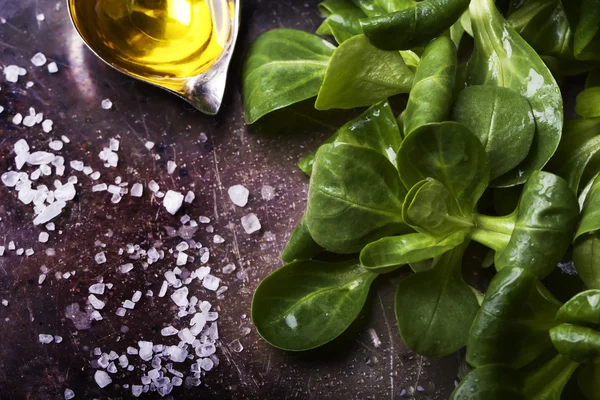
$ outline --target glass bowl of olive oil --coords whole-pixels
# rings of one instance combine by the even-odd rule
[[[239,28],[240,14],[240,0],[68,0],[70,15],[76,30],[90,49],[105,62],[123,73],[166,89],[182,97],[202,112],[215,115],[221,104],[225,87],[227,72]]]

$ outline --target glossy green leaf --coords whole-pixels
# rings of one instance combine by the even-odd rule
[[[527,156],[532,143],[535,131],[535,120],[530,106],[527,100],[517,92],[507,88],[495,86],[472,86],[461,91],[453,107],[452,118],[456,121],[462,123],[478,137],[484,146],[489,161],[491,172],[490,179],[496,179],[519,165]]]
[[[336,263],[328,263],[313,261],[298,261],[283,266],[265,278],[256,289],[252,302],[252,320],[259,334],[271,345],[285,350],[300,351],[316,348],[334,339],[346,330],[359,314],[367,298],[369,287],[377,275],[364,269],[355,261]]]
[[[583,363],[596,362],[600,356],[600,332],[588,327],[566,324],[561,324],[549,330],[553,345],[559,353],[576,362]]]
[[[580,277],[587,287],[591,289],[600,289],[600,182],[600,177],[596,177],[592,182],[582,207],[581,218],[577,231],[575,235],[573,253],[573,261]]]
[[[509,242],[504,249],[496,253],[495,264],[497,269],[514,266],[520,266],[537,275],[540,279],[549,274],[563,256],[571,243],[576,227],[579,215],[579,208],[576,196],[563,179],[551,173],[537,171],[532,174],[525,184],[517,212],[517,219]]]
[[[559,310],[557,314],[557,319],[563,322],[574,324],[600,324],[600,290],[587,290],[576,295],[564,304]]]
[[[576,102],[576,111],[578,115],[585,118],[589,118],[600,117],[600,87],[591,87],[578,94]]]
[[[384,100],[399,93],[409,93],[414,75],[406,65],[399,52],[381,50],[372,45],[364,35],[358,35],[347,40],[336,49],[327,68],[326,74],[315,104],[315,109],[322,110],[337,108],[346,109],[371,105]]]
[[[309,260],[325,250],[315,242],[310,233],[306,225],[304,215],[298,223],[292,233],[281,255],[281,259],[286,262],[291,262],[295,260]]]
[[[532,400],[524,396],[522,391],[523,385],[522,378],[518,371],[504,365],[488,365],[471,371],[467,376],[454,391],[449,399],[454,400]]]
[[[495,186],[505,187],[524,183],[533,172],[544,167],[556,150],[561,138],[563,119],[563,105],[561,93],[552,75],[540,57],[518,34],[504,19],[497,10],[492,0],[471,0],[470,13],[474,32],[475,46],[473,55],[468,64],[466,79],[468,85],[486,85],[506,87],[518,92],[528,100],[532,108],[536,123],[536,131],[528,157],[516,168],[491,183]]]
[[[410,190],[403,205],[402,215],[405,222],[419,232],[437,236],[445,236],[460,230],[470,230],[473,226],[473,222],[471,218],[461,214],[461,210],[454,197],[452,197],[448,189],[439,181],[432,179],[416,185]]]
[[[417,69],[404,116],[404,132],[405,136],[420,126],[433,122],[441,122],[447,120],[450,113],[457,66],[456,47],[448,37],[441,36],[427,46],[422,56]]]
[[[594,363],[582,366],[578,374],[578,385],[581,390],[585,396],[589,400],[600,400],[600,364]]]
[[[579,365],[578,363],[574,362],[559,354],[547,362],[530,372],[524,377],[523,392],[528,400],[560,400],[564,389],[573,374]]]
[[[463,125],[455,122],[443,122],[424,125],[413,131],[402,143],[398,155],[398,168],[402,180],[406,187],[412,187],[420,181],[433,178],[443,183],[457,201],[464,215],[471,216],[477,202],[487,186],[489,177],[489,168],[484,148],[478,138]]]
[[[414,52],[410,50],[405,50],[407,51],[400,51],[400,53],[405,62],[407,66],[412,72],[416,72],[417,67],[420,63],[421,58],[419,55]]]
[[[388,101],[385,101],[372,106],[359,116],[345,124],[332,136],[326,140],[323,144],[335,142],[340,142],[354,144],[359,146],[371,148],[378,151],[389,159],[394,165],[396,162],[396,154],[400,146],[402,139],[400,131]],[[299,168],[309,176],[312,172],[312,167],[316,153],[316,149],[303,158],[299,163]]]
[[[566,13],[564,9],[562,0],[525,0],[520,8],[511,13],[507,18],[507,22],[540,54],[554,56],[560,58],[573,58],[573,33]]]
[[[581,11],[576,29],[575,28],[574,49],[575,57],[581,60],[600,60],[600,27],[598,21],[600,21],[600,1],[596,0],[581,0]]]
[[[249,51],[242,74],[245,115],[247,123],[253,123],[266,114],[300,101],[308,99],[317,95],[325,74],[330,59],[335,49],[333,45],[317,36],[300,31],[289,29],[276,29],[267,32],[260,36],[253,44]]]
[[[440,236],[436,236],[420,233],[416,233],[383,238],[369,244],[360,252],[360,259],[361,265],[367,269],[377,272],[387,271],[390,268],[407,264],[415,264],[421,261],[437,257],[450,250],[460,245],[465,241],[468,231],[463,230]]]
[[[352,0],[356,5],[361,8],[366,15],[370,17],[383,15],[394,12],[402,10],[406,8],[410,7],[417,2],[414,0]]]
[[[395,299],[395,312],[401,336],[408,347],[419,354],[434,357],[439,357],[451,354],[463,347],[466,343],[469,332],[469,328],[479,308],[479,304],[474,292],[464,281],[461,274],[462,259],[467,243],[443,254],[434,260],[433,267],[426,271],[416,273],[401,281],[397,288]]]
[[[357,118],[344,125],[337,133],[336,142],[347,143],[372,149],[377,151],[388,158],[391,163],[395,165],[397,154],[402,141],[402,137],[392,110],[388,102],[385,101],[372,106]]]
[[[469,5],[469,0],[427,0],[416,3],[410,7],[398,12],[371,18],[360,22],[364,33],[374,45],[383,49],[394,50],[405,50],[422,45],[432,38],[437,36],[448,29],[458,20]]]
[[[589,167],[599,163],[600,161],[600,118],[593,119],[579,119],[565,122],[564,135],[558,150],[552,160],[551,169],[566,180],[575,192],[579,192],[581,181],[585,179],[586,171],[591,170],[596,173],[598,169]]]
[[[596,231],[585,234],[576,240],[573,246],[573,261],[579,276],[588,289],[600,289],[600,231]]]
[[[406,190],[399,179],[398,172],[385,156],[371,149],[343,143],[335,143],[322,146],[317,153],[311,177],[306,214],[306,223],[315,241],[329,251],[344,254],[358,252],[367,244],[380,238],[408,232],[410,228],[402,221],[401,210]]]
[[[341,43],[355,35],[363,34],[359,23],[359,19],[367,17],[364,12],[349,0],[326,0],[319,4],[319,10],[326,18],[321,27],[317,30],[316,34],[329,34],[333,35],[337,42]]]
[[[506,268],[499,271],[490,284],[482,305],[474,321],[470,331],[467,346],[467,360],[472,366],[479,367],[492,364],[504,364],[518,369],[528,364],[546,351],[553,347],[548,334],[548,330],[556,325],[555,316],[561,304],[539,283],[535,275],[521,268]]]

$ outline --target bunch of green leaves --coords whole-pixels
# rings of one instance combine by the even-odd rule
[[[597,363],[600,352],[600,333],[596,329],[600,321],[600,290],[590,290],[577,294],[563,305],[551,295],[535,276],[524,269],[515,267],[501,270],[492,281],[481,307],[470,330],[467,348],[467,361],[474,369],[461,383],[450,397],[455,400],[480,399],[496,400],[505,399],[560,399],[570,379],[576,379],[580,393],[566,398],[583,398],[597,400],[600,394],[598,385],[600,374]]]

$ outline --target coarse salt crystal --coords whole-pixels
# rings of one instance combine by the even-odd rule
[[[124,264],[119,267],[119,271],[122,273],[127,273],[131,271],[134,267],[132,263],[127,263],[125,264]]]
[[[71,161],[70,163],[70,167],[75,170],[78,171],[82,171],[84,167],[84,163],[81,161]]]
[[[235,264],[231,263],[230,263],[221,269],[224,274],[229,274],[233,272],[236,268]]]
[[[240,185],[234,185],[228,189],[228,194],[231,200],[236,206],[243,207],[248,203],[249,191],[244,186]]]
[[[99,179],[101,175],[100,176],[100,172],[96,171],[94,172],[90,175],[90,178],[93,180],[97,180]]]
[[[122,317],[126,315],[126,309],[122,307],[118,307],[115,313],[118,316]]]
[[[177,257],[176,264],[177,266],[181,266],[186,264],[188,259],[188,255],[187,254],[183,252],[179,252]]]
[[[246,215],[241,218],[241,222],[244,229],[247,234],[251,234],[260,230],[261,229],[261,225],[259,220],[257,216],[253,213]]]
[[[40,343],[44,344],[48,344],[54,341],[54,337],[52,335],[46,334],[40,334],[38,335],[39,341]]]
[[[115,151],[115,152],[119,150],[120,145],[120,141],[118,139],[112,138],[111,138],[109,142],[109,146],[110,150]]]
[[[126,309],[134,309],[135,307],[135,303],[130,300],[125,300],[123,303],[123,307]]]
[[[187,298],[188,294],[188,287],[184,287],[177,290],[171,295],[171,299],[175,302],[176,305],[180,307],[184,307],[188,305],[189,302]]]
[[[177,165],[174,161],[170,160],[167,163],[167,170],[168,174],[172,174],[175,170],[177,166]]]
[[[91,285],[88,289],[89,293],[101,295],[104,294],[106,285],[103,283],[98,283]]]
[[[102,100],[101,105],[102,109],[107,110],[111,109],[113,104],[111,100],[107,98],[107,99]]]
[[[64,143],[62,141],[58,140],[54,140],[49,143],[50,150],[51,149],[56,151],[60,151],[63,147]]]
[[[45,133],[48,133],[52,131],[53,127],[53,122],[54,121],[47,119],[42,122],[42,128]]]
[[[140,341],[138,342],[139,350],[139,355],[142,360],[146,361],[150,361],[152,358],[153,348],[153,344],[152,342],[144,341]]]
[[[150,141],[148,141],[145,143],[145,147],[149,150],[151,150],[155,145],[155,143]]]
[[[47,60],[44,54],[40,52],[37,52],[31,59],[31,63],[35,66],[39,67],[45,65],[47,61]]]
[[[143,193],[143,185],[139,183],[136,183],[132,185],[131,192],[130,191],[131,196],[136,197],[141,197]]]
[[[97,370],[94,375],[94,378],[96,382],[100,388],[103,388],[109,385],[112,381],[110,377],[105,371],[101,370]]]
[[[202,284],[206,289],[213,291],[216,291],[218,288],[220,283],[220,279],[212,275],[209,274],[204,277]]]
[[[74,391],[68,388],[64,390],[64,399],[66,400],[70,400],[74,398],[75,396]],[[43,14],[38,14],[38,21],[43,21],[43,18],[40,20],[39,17],[41,15],[43,16]]]
[[[105,306],[105,302],[97,298],[94,294],[90,294],[88,297],[88,299],[90,303],[94,309],[99,310],[103,309]]]
[[[98,252],[94,257],[95,262],[98,264],[102,264],[106,262],[106,260],[107,260],[104,252]]]
[[[105,183],[101,183],[103,184],[98,184],[93,186],[92,188],[92,192],[106,191],[108,187]]]
[[[43,243],[47,243],[49,239],[49,234],[46,232],[40,232],[38,239],[39,242]]]
[[[158,296],[159,297],[164,297],[167,291],[168,286],[168,282],[164,280],[159,291]]]
[[[53,74],[57,72],[58,72],[58,67],[56,63],[57,62],[52,62],[48,64],[47,68],[49,72],[49,73]]]
[[[161,335],[164,336],[172,336],[177,334],[178,333],[178,329],[177,329],[172,326],[168,326],[166,327],[161,329]]]
[[[62,210],[67,204],[63,201],[56,201],[51,204],[43,209],[37,216],[33,221],[34,225],[44,224],[44,223],[48,222],[60,214]]]
[[[39,21],[41,22],[45,20],[45,15],[42,13],[38,13],[36,16],[37,21]],[[66,390],[65,393],[65,399],[68,400],[70,399],[66,399]],[[66,389],[69,390],[71,389]],[[72,398],[71,396],[70,398]]]
[[[6,81],[9,82],[14,83],[18,82],[19,75],[21,75],[20,73],[20,69],[18,66],[14,65],[9,65],[4,68],[3,72],[5,76]]]
[[[225,239],[219,235],[214,235],[213,239],[213,243],[218,244],[224,243],[225,241]]]
[[[13,117],[12,122],[13,124],[18,125],[23,121],[23,117],[21,113],[18,113]]]
[[[188,191],[188,192],[185,197],[184,200],[186,203],[190,203],[195,199],[195,195],[192,191]]]
[[[175,215],[182,205],[184,197],[181,193],[175,191],[169,190],[166,194],[163,201],[163,205],[170,214]]]

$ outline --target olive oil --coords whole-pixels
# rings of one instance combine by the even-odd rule
[[[217,61],[229,42],[231,35],[231,19],[234,11],[232,2],[228,0],[69,0],[69,6],[74,25],[86,43],[102,58],[117,69],[147,81],[159,84],[181,92],[187,78],[196,76],[208,70]]]

